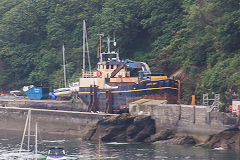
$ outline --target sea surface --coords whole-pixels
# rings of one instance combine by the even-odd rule
[[[117,142],[106,143],[100,142],[100,159],[103,160],[240,160],[240,154],[236,152],[228,150],[223,150],[220,148],[215,150],[198,147],[187,146],[173,145],[167,145],[144,143],[115,143]],[[87,141],[74,137],[59,136],[49,135],[43,135],[39,134],[38,139],[39,142],[38,147],[38,153],[37,157],[39,160],[46,159],[47,154],[48,150],[48,146],[64,146],[68,160],[97,160],[99,155],[99,142]],[[18,132],[8,131],[0,131],[0,160],[27,159],[32,159],[32,153],[19,153],[20,143],[21,143],[22,133]],[[34,141],[32,138],[31,145],[33,149]],[[26,149],[26,145],[27,141],[25,141],[24,149]]]

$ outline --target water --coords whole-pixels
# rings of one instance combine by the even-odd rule
[[[153,144],[141,143],[120,143],[113,142],[109,143],[101,143],[101,159],[104,160],[236,160],[240,159],[240,154],[233,151],[225,150],[214,150],[197,147],[186,146],[170,145]],[[51,146],[56,145],[60,146],[64,146],[68,159],[94,160],[98,159],[98,142],[87,141],[74,137],[55,136],[47,135],[43,135],[38,137],[40,142],[42,143],[38,145],[39,150],[38,159],[46,159],[49,144]],[[27,159],[25,158],[21,158],[21,156],[18,152],[20,145],[22,133],[16,133],[12,132],[0,131],[0,160]],[[27,157],[27,153],[24,153],[24,156]],[[33,148],[33,146],[30,147]]]

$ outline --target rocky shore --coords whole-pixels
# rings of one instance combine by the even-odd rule
[[[118,141],[139,142],[143,142],[149,137],[155,133],[155,127],[154,120],[152,120],[150,116],[146,117],[133,117],[128,114],[123,114],[119,115],[113,116],[104,120],[100,120],[94,128],[93,128],[86,134],[85,139],[90,140],[96,140],[100,137],[102,141],[115,141],[120,142]]]
[[[212,135],[209,139],[204,145],[205,146],[211,148],[222,148],[227,149],[238,150],[239,152],[240,146],[240,132],[239,128],[233,128],[219,133],[215,135]]]
[[[222,148],[226,149],[239,150],[240,143],[239,139],[240,135],[240,132],[238,128],[236,128],[224,131],[215,135],[210,136],[206,142],[200,142],[191,135],[185,136],[178,136],[177,131],[169,128],[163,128],[160,132],[156,132],[155,123],[151,116],[140,116],[134,117],[129,114],[121,114],[104,119],[99,121],[95,127],[91,128],[88,132],[84,137],[84,139],[91,140],[98,140],[99,138],[103,141],[110,142],[146,142],[166,144],[189,145],[195,145],[212,148]]]

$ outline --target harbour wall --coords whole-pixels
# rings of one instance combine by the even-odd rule
[[[130,114],[134,116],[145,115],[150,115],[155,121],[156,132],[160,132],[165,129],[172,129],[176,131],[177,135],[192,136],[200,142],[204,142],[208,139],[210,135],[216,134],[225,130],[232,128],[238,127],[238,118],[233,116],[229,114],[216,111],[209,112],[209,108],[206,106],[181,105],[173,104],[161,104],[161,101],[156,101],[139,102],[134,102],[129,105]]]
[[[64,135],[70,135],[80,137],[84,136],[92,127],[95,127],[98,121],[107,117],[112,116],[111,114],[97,113],[92,113],[73,111],[54,110],[44,109],[31,109],[31,129],[33,132],[35,122],[39,123],[38,124],[38,131],[43,134]],[[29,108],[9,107],[0,107],[0,130],[5,130],[19,132],[19,131],[23,132],[28,112]]]
[[[24,98],[1,98],[0,96],[0,106],[7,107],[11,107],[28,108],[47,109],[57,110],[61,110],[76,111],[84,112],[88,110],[88,106],[86,105],[82,102],[63,101],[49,100],[31,100]]]
[[[98,121],[114,115],[112,114],[98,113],[80,112],[87,110],[87,106],[80,102],[57,101],[47,100],[34,101],[32,100],[12,100],[6,99],[4,100],[0,99],[0,130],[23,131],[27,115],[28,109],[31,108],[33,126],[35,121],[38,122],[39,130],[41,132],[49,134],[74,135],[80,137],[87,134],[89,130],[95,127]],[[182,136],[191,136],[203,143],[208,139],[210,135],[213,135],[228,129],[238,127],[238,118],[226,113],[214,111],[210,112],[209,111],[207,106],[200,106],[168,104],[162,104],[162,101],[154,100],[149,100],[145,101],[137,101],[129,104],[129,110],[131,115],[134,116],[150,115],[152,119],[154,119],[155,123],[156,133],[166,129],[171,129],[175,130],[177,135]]]

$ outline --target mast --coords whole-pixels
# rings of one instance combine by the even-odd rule
[[[84,19],[83,22],[83,74],[85,71],[85,63],[86,51],[88,56],[88,62],[89,70],[91,73],[91,68],[90,59],[89,50],[87,36],[86,23]]]
[[[35,126],[35,135],[31,135],[31,127],[30,129],[31,123],[31,108],[28,109],[28,114],[26,120],[24,129],[21,143],[19,153],[21,153],[23,148],[24,138],[25,140],[26,132],[26,131],[28,127],[28,132],[27,136],[28,140],[27,145],[27,151],[30,152],[30,136],[34,136],[35,138],[35,146],[34,159],[37,160],[38,147],[37,144],[38,146],[37,141],[37,135],[38,129],[37,131],[38,126],[36,121]]]
[[[85,20],[83,20],[83,72],[85,72],[85,46],[86,34],[85,29],[86,27]]]
[[[111,48],[110,50],[111,46],[111,43],[113,43],[113,46],[116,46],[115,35],[114,33],[114,40],[111,40],[109,35],[108,34],[107,40],[104,40],[102,41],[107,43],[107,52],[100,52],[100,58],[99,62],[102,63],[103,61],[103,55],[114,55],[117,57],[115,57],[118,62],[119,60],[119,53],[118,53],[114,51],[111,52]],[[99,33],[100,37],[100,41],[101,40],[101,36]],[[100,47],[101,49],[101,46]]]
[[[37,129],[38,125],[37,127],[38,123],[36,121],[35,126],[35,159],[37,160],[38,147],[37,138],[37,132],[39,131]]]
[[[66,70],[65,66],[66,68],[65,61],[65,52],[64,43],[62,48],[63,52],[63,61],[64,75],[64,86],[66,89],[67,84],[66,86]]]
[[[31,109],[29,109],[28,114],[29,118],[28,119],[28,147],[27,148],[29,152],[30,150],[30,134],[31,130],[30,132],[31,120]]]
[[[88,41],[87,36],[86,23],[85,24],[85,32],[86,36],[85,34],[86,41],[86,45],[87,49],[88,59],[89,70],[91,73],[91,69],[90,58],[89,52]],[[84,22],[85,22],[85,21],[84,20]]]
[[[30,109],[28,111],[27,119],[26,120],[24,129],[21,143],[19,153],[21,153],[24,141],[27,127],[29,123]]]
[[[102,51],[101,50],[102,46],[101,48],[101,40],[104,35],[103,32],[102,34],[98,34],[99,38],[99,50],[98,48],[99,53],[98,53],[97,57],[100,58],[100,62],[102,62],[102,57],[100,55]]]

